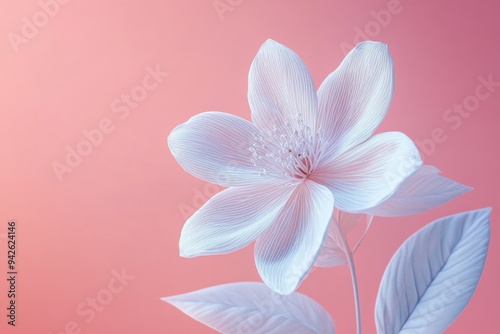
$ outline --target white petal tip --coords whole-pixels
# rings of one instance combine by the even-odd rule
[[[176,150],[177,139],[178,131],[183,125],[184,124],[179,124],[181,125],[176,126],[169,134],[167,138],[167,145],[172,154],[175,156]]]
[[[277,293],[281,295],[289,295],[295,292],[295,291],[298,287],[300,283],[300,282],[295,279],[288,279],[290,280],[286,280],[286,284],[279,284],[279,286],[274,282],[270,282],[264,279],[264,283],[272,290]],[[262,273],[259,273],[261,276],[262,277]]]
[[[382,48],[388,50],[388,45],[382,42],[374,41],[362,41],[356,45],[356,48],[367,47],[375,47]]]
[[[261,46],[258,52],[258,54],[264,52],[272,52],[272,50],[274,50],[282,48],[286,48],[285,46],[271,39],[267,39]]]
[[[262,45],[262,46],[267,45],[274,45],[279,44],[277,45],[281,44],[272,39],[267,39]]]
[[[476,210],[482,213],[487,216],[490,216],[492,211],[492,207],[487,207],[485,208]]]
[[[382,57],[382,59],[392,59],[389,49],[388,45],[384,43],[380,42],[372,41],[364,41],[357,44],[351,51],[353,53],[366,53],[373,57]]]
[[[196,255],[181,251],[180,254],[179,252],[180,257],[187,258],[191,258],[196,257]]]
[[[191,249],[191,250],[187,247],[184,246],[180,246],[179,249],[179,253],[180,257],[187,258],[192,258],[197,256],[201,254],[198,254]]]
[[[167,144],[170,146],[175,139],[174,140],[175,136],[175,133],[174,133],[177,128],[177,127],[173,129],[170,133],[167,138]]]
[[[172,296],[164,297],[160,298],[160,300],[177,308],[179,308],[178,303],[180,301],[175,298],[179,296],[180,295],[176,295]]]

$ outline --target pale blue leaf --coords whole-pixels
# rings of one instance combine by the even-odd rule
[[[433,166],[427,165],[423,165],[403,182],[395,192],[394,194],[375,207],[366,210],[363,212],[378,216],[387,216],[391,217],[409,215],[418,213],[435,208],[444,204],[472,189],[457,182],[440,175],[440,170]]]
[[[439,219],[418,231],[401,246],[390,262],[383,276],[376,303],[375,315],[378,333],[382,334],[404,333],[409,334],[426,333],[424,334],[441,333],[454,321],[467,305],[475,290],[482,272],[488,248],[490,231],[489,223],[491,209],[487,208],[463,213]]]
[[[225,333],[324,333],[335,333],[333,322],[327,311],[315,301],[304,295],[296,292],[292,294],[284,296],[274,292],[263,283],[249,282],[220,285],[184,294],[161,299],[173,305],[191,317],[218,331]]]

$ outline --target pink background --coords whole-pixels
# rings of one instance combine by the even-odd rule
[[[500,81],[500,49],[498,42],[500,4],[495,0],[457,1],[395,1],[259,1],[219,0],[232,6],[220,18],[211,1],[69,1],[45,22],[38,1],[0,1],[0,163],[0,278],[5,271],[6,256],[5,235],[8,218],[18,220],[18,322],[15,328],[6,325],[6,317],[0,312],[0,332],[54,333],[74,332],[72,326],[84,333],[209,333],[213,332],[162,301],[158,298],[227,282],[259,281],[251,247],[226,256],[186,259],[178,257],[178,239],[184,220],[182,210],[198,207],[216,189],[184,172],[168,151],[165,138],[176,125],[201,112],[216,109],[249,118],[250,113],[246,99],[248,67],[261,44],[270,37],[294,49],[308,65],[317,86],[343,59],[342,42],[352,46],[358,30],[389,45],[395,62],[396,88],[391,111],[379,131],[401,130],[420,143],[439,127],[445,136],[430,154],[424,154],[425,163],[439,167],[445,175],[476,189],[438,209],[405,218],[378,218],[356,256],[365,333],[374,333],[373,306],[383,270],[399,245],[421,226],[442,216],[492,205],[492,237],[484,274],[468,307],[446,333],[494,333],[500,309],[499,299],[500,261],[499,197],[498,157],[500,86],[454,129],[442,118],[445,111],[473,95],[482,75]],[[316,269],[299,289],[322,304],[333,316],[339,333],[354,333],[353,300],[347,268]],[[114,129],[70,172],[64,174],[60,183],[52,167],[53,161],[64,163],[67,145],[74,149],[85,138],[81,131],[95,129],[103,119],[109,119]],[[147,74],[147,66],[169,73],[126,118],[112,111],[112,103],[138,86]],[[43,26],[15,50],[8,38],[11,32],[22,36],[23,17],[33,22],[33,14]],[[110,298],[92,320],[76,312],[80,304],[97,297]],[[113,278],[112,270],[124,271],[134,278],[121,287]],[[394,9],[389,22],[376,23],[373,12]],[[0,309],[5,310],[7,303],[5,280],[0,279]]]

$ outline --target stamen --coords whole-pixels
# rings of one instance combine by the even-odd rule
[[[253,153],[251,161],[253,165],[262,168],[259,174],[263,176],[268,175],[277,177],[295,182],[305,180],[315,169],[328,143],[324,139],[323,130],[320,128],[314,132],[310,127],[305,124],[300,112],[293,123],[289,120],[285,120],[281,127],[274,123],[272,129],[265,134],[253,133],[254,143],[249,147],[249,151]]]

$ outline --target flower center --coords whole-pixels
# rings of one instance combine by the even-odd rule
[[[249,149],[252,153],[252,163],[261,169],[260,175],[269,175],[287,179],[289,181],[302,181],[308,178],[316,167],[324,148],[327,143],[323,138],[321,128],[314,133],[309,126],[305,125],[301,115],[299,114],[293,125],[288,120],[281,126],[274,125],[273,129],[264,134],[258,133],[253,133],[254,142]]]

